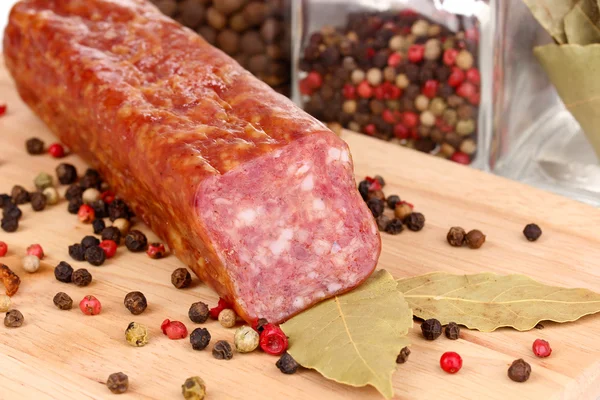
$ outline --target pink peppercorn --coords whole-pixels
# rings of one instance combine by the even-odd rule
[[[402,121],[405,126],[410,129],[416,127],[419,121],[419,117],[416,113],[412,112],[405,112],[403,115]]]
[[[408,139],[409,135],[409,131],[408,128],[401,123],[399,123],[395,125],[393,130],[395,136],[400,139]]]
[[[7,109],[7,105],[4,101],[0,102],[0,116],[2,116],[6,114]]]
[[[444,64],[450,67],[454,65],[456,61],[456,59],[458,55],[458,50],[451,48],[444,51],[443,60]]]
[[[165,319],[161,325],[161,329],[165,335],[167,335],[169,339],[174,340],[182,339],[187,337],[188,332],[186,326],[182,322],[178,321],[170,321],[169,319]]]
[[[459,371],[462,367],[463,361],[459,354],[455,352],[446,352],[441,356],[440,361],[440,365],[443,370],[448,373],[453,374]]]
[[[372,97],[373,93],[373,89],[367,81],[363,81],[358,85],[357,90],[359,96],[363,98],[368,98]]]
[[[115,197],[115,194],[111,191],[108,190],[101,193],[101,200],[106,204],[110,204],[114,201]]]
[[[374,136],[376,132],[376,128],[374,124],[367,124],[363,129],[364,133],[370,136]]]
[[[166,253],[166,251],[165,246],[161,243],[150,243],[148,247],[147,252],[146,252],[149,257],[153,259],[158,259],[163,258]]]
[[[97,298],[93,296],[89,295],[83,298],[79,304],[79,307],[85,315],[98,315],[101,311],[101,304]]]
[[[480,85],[480,73],[478,69],[476,68],[472,68],[468,70],[467,69],[466,76],[467,80],[476,85]]]
[[[95,213],[94,209],[90,206],[86,204],[85,204],[81,206],[80,207],[77,214],[80,221],[84,223],[91,223],[95,218]]]
[[[48,151],[51,156],[55,158],[61,158],[65,156],[65,151],[63,146],[62,145],[58,143],[53,143],[48,149]]]
[[[4,257],[7,254],[8,248],[7,244],[5,242],[1,242],[0,240],[0,257]]]
[[[431,99],[435,98],[436,97],[439,86],[439,82],[435,80],[427,80],[424,85],[422,91],[423,94],[427,97]]]
[[[401,64],[402,60],[402,55],[399,53],[392,53],[388,58],[388,65],[392,67],[396,67]]]
[[[418,63],[422,61],[424,57],[425,51],[425,47],[422,45],[414,44],[409,47],[408,52],[408,60],[413,63]]]
[[[460,85],[456,91],[456,92],[459,96],[467,99],[477,93],[477,91],[476,86],[469,82],[465,82]]]
[[[386,82],[381,85],[381,86],[383,90],[383,96],[385,100],[393,100],[398,99],[401,95],[402,94],[402,90],[401,89],[390,82]]]
[[[212,319],[217,320],[220,313],[223,309],[232,309],[233,307],[225,300],[221,298],[219,298],[218,305],[214,307],[209,310],[209,314]]]
[[[456,87],[460,85],[464,82],[465,78],[465,74],[464,71],[457,67],[454,67],[448,79],[448,84],[452,87]]]
[[[288,345],[288,341],[287,337],[283,331],[281,330],[279,326],[270,323],[265,325],[263,330],[260,334],[260,346],[262,350],[269,354],[274,355],[280,355],[284,353],[287,349]]]
[[[455,151],[452,155],[450,159],[455,162],[461,164],[468,165],[470,162],[470,156],[465,153],[459,151]]]
[[[534,353],[537,357],[539,357],[544,358],[550,356],[552,352],[552,350],[549,343],[546,341],[542,339],[537,339],[533,342],[532,349]]]
[[[343,95],[346,99],[351,100],[352,100],[356,99],[357,95],[356,91],[356,87],[350,84],[346,84],[343,88]]]
[[[389,124],[395,124],[397,121],[397,113],[389,109],[385,109],[382,114],[382,119]]]
[[[479,105],[480,101],[480,93],[478,92],[474,93],[468,98],[468,99],[471,104],[476,106]]]
[[[323,80],[322,75],[315,71],[312,71],[307,75],[306,80],[309,87],[314,90],[319,88],[322,86]]]
[[[116,254],[117,248],[117,243],[112,240],[103,240],[99,245],[104,251],[106,258],[111,258]]]
[[[31,255],[35,256],[39,259],[42,260],[44,257],[44,252],[40,244],[31,244],[26,250],[27,255]]]
[[[306,95],[309,96],[313,93],[313,89],[310,86],[306,78],[304,79],[302,79],[299,83],[299,90],[302,95]]]

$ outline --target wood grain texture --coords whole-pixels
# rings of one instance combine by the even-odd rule
[[[67,213],[65,202],[35,214],[27,204],[18,233],[0,233],[0,239],[10,244],[9,256],[1,260],[20,274],[23,282],[12,303],[25,315],[25,324],[17,330],[0,326],[0,399],[99,399],[113,397],[103,384],[110,373],[122,371],[130,376],[130,390],[118,399],[181,399],[180,386],[188,376],[199,375],[207,382],[209,399],[380,399],[373,388],[351,388],[327,380],[307,369],[293,376],[282,375],[275,366],[276,358],[257,352],[246,355],[236,354],[231,361],[215,360],[209,351],[193,351],[187,340],[171,341],[161,334],[160,323],[166,318],[184,321],[190,331],[197,327],[186,318],[190,304],[199,300],[215,305],[218,296],[197,280],[190,289],[178,290],[170,284],[170,272],[181,265],[173,255],[163,260],[151,260],[144,254],[131,254],[121,246],[116,256],[100,268],[69,260],[66,247],[92,232],[91,226],[80,224],[74,216]],[[383,235],[383,251],[379,266],[399,278],[435,271],[474,273],[480,272],[523,273],[548,284],[588,288],[600,292],[600,210],[510,181],[351,133],[343,134],[353,152],[357,177],[379,173],[389,182],[384,191],[389,195],[397,193],[427,216],[426,228],[418,233],[406,231],[397,236]],[[545,329],[521,333],[506,328],[487,334],[464,330],[459,341],[450,341],[442,337],[434,342],[426,342],[420,337],[418,323],[410,335],[414,345],[408,363],[399,366],[393,380],[397,399],[449,398],[454,399],[595,399],[600,396],[600,316],[590,316],[568,325],[545,323]],[[35,135],[51,144],[53,137],[20,101],[4,69],[0,69],[0,96],[9,103],[9,113],[0,119],[0,192],[7,192],[17,182],[31,189],[37,172],[53,173],[58,161],[46,155],[31,157],[25,152],[24,141]],[[84,316],[78,309],[59,311],[51,302],[57,291],[66,291],[77,303],[86,293],[96,295],[103,303],[103,313],[95,317]],[[455,225],[483,230],[489,239],[481,250],[450,247],[445,241],[446,230]],[[55,281],[52,268],[61,260],[68,260],[75,268],[88,267],[95,279],[87,289]],[[24,273],[19,262],[28,244],[41,243],[47,254],[37,274]],[[131,320],[146,324],[152,332],[149,345],[135,349],[124,341],[124,331]],[[512,361],[523,356],[534,368],[530,381],[521,385],[508,380],[507,369]],[[123,297],[132,290],[140,290],[148,297],[149,309],[141,316],[133,316],[123,307]],[[437,363],[444,351],[458,351],[463,357],[464,367],[456,376],[446,375]],[[549,359],[534,359],[530,345],[537,336],[550,341],[555,351]],[[537,243],[527,242],[520,231],[529,222],[538,222],[545,232]],[[214,341],[233,338],[233,331],[222,328],[216,321],[206,322]],[[74,155],[65,159],[83,169],[85,165]]]

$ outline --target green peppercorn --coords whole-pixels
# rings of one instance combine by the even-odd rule
[[[258,347],[259,343],[259,335],[257,331],[248,326],[242,326],[235,331],[234,338],[234,345],[237,351],[241,353],[248,353],[254,351]]]
[[[183,397],[187,400],[204,400],[206,393],[206,386],[204,381],[198,376],[193,376],[195,377],[188,378],[182,386],[182,393]]]
[[[125,337],[127,342],[131,345],[135,347],[141,347],[147,344],[149,340],[149,337],[147,327],[141,324],[135,322],[131,322],[128,326],[125,332]]]
[[[53,178],[49,174],[42,172],[35,178],[34,183],[36,187],[39,191],[42,191],[47,188],[53,186]]]

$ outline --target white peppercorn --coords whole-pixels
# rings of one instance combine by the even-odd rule
[[[459,120],[456,126],[456,131],[459,135],[466,136],[472,134],[475,130],[475,123],[473,119],[470,119],[466,120]]]
[[[400,35],[395,35],[397,36],[394,36],[390,39],[388,44],[389,48],[395,51],[401,51],[405,46],[404,41],[405,43],[404,37]]]
[[[85,204],[89,204],[96,201],[101,199],[101,194],[97,189],[93,188],[88,188],[83,192],[82,197],[83,201]]]
[[[470,155],[474,154],[477,148],[477,146],[474,140],[470,139],[466,139],[461,143],[460,147],[460,151],[461,151],[469,155]]]
[[[421,113],[420,118],[421,123],[426,126],[434,126],[436,122],[436,119],[434,114],[430,111],[425,111]]]
[[[373,68],[369,69],[366,76],[367,76],[367,81],[373,86],[377,86],[381,83],[383,76],[382,72],[380,69],[376,68]]]
[[[410,84],[410,82],[408,78],[405,74],[399,74],[396,78],[395,82],[396,86],[397,86],[403,89],[407,88]]]
[[[45,189],[42,192],[46,199],[46,203],[49,205],[54,205],[58,203],[59,197],[58,191],[53,187],[49,187]]]
[[[5,312],[9,310],[11,306],[11,299],[9,296],[5,295],[0,295],[0,312]]]
[[[468,70],[469,69],[473,66],[474,60],[473,56],[470,52],[466,50],[461,50],[457,56],[456,61],[456,65],[460,68],[464,70]]]
[[[248,353],[254,351],[258,347],[259,343],[259,334],[255,330],[248,326],[242,326],[235,331],[234,338],[234,345],[237,351],[241,353]]]
[[[394,67],[388,66],[383,71],[383,77],[385,80],[386,81],[391,82],[395,82],[396,77],[397,75],[396,70]]]
[[[437,60],[441,55],[442,50],[441,46],[441,42],[437,39],[429,39],[425,44],[425,49],[424,58],[428,60]]]
[[[348,129],[355,132],[360,132],[361,130],[361,125],[354,121],[351,121],[348,125]]]
[[[429,24],[427,21],[423,20],[418,20],[412,25],[411,32],[412,34],[416,36],[426,36],[428,32],[429,28]]]
[[[430,101],[429,107],[430,111],[436,116],[440,116],[444,113],[445,109],[446,111],[447,105],[443,98],[437,97]]]
[[[351,75],[351,80],[353,84],[357,85],[364,81],[365,77],[365,72],[359,69],[357,69],[353,71]]]
[[[450,157],[455,152],[455,148],[449,144],[447,143],[443,143],[440,147],[440,154],[446,157]]]
[[[441,26],[436,24],[433,24],[429,26],[428,32],[428,36],[432,37],[437,36],[441,34]]]
[[[219,314],[218,319],[221,325],[226,328],[230,328],[236,325],[236,318],[237,316],[234,310],[230,309],[223,309]]]
[[[357,102],[353,100],[348,100],[344,102],[342,106],[344,112],[348,114],[352,114],[356,112],[357,106]]]
[[[118,228],[121,233],[122,236],[124,236],[128,233],[131,226],[130,222],[127,219],[123,218],[118,218],[113,221],[112,226]]]
[[[428,97],[422,94],[418,95],[415,99],[415,107],[417,110],[422,112],[427,110],[429,107],[430,101]]]
[[[33,255],[27,255],[22,259],[23,269],[27,272],[32,273],[36,272],[39,268],[40,266],[40,262],[39,258]]]

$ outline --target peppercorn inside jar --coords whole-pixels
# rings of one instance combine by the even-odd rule
[[[443,9],[444,5],[433,1],[392,1],[387,11],[370,9],[367,2],[354,4],[350,7],[343,0],[305,1],[306,23],[297,63],[299,72],[294,97],[308,113],[327,123],[339,123],[345,128],[464,164],[472,163],[477,149],[478,115],[481,93],[481,79],[478,65],[479,51],[479,24],[476,17],[452,14]],[[354,11],[343,16],[343,10],[350,8]],[[417,8],[419,12],[404,8],[408,5]]]

